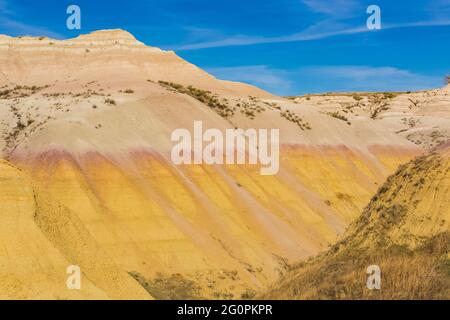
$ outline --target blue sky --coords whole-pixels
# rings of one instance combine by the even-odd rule
[[[30,0],[0,0],[0,34],[17,35],[43,35],[59,38],[69,38],[98,29],[121,28],[129,31],[146,44],[176,51],[182,57],[220,78],[247,82],[281,95],[291,95],[315,92],[350,91],[418,90],[442,86],[444,75],[450,73],[450,0],[419,0],[413,1],[397,0],[367,1],[345,0],[196,0],[134,0],[130,1],[84,0],[65,1],[61,0],[36,1]],[[72,4],[80,5],[82,15],[82,30],[68,30],[66,26],[66,8]],[[370,30],[366,28],[367,6],[375,4],[381,8],[382,30]]]

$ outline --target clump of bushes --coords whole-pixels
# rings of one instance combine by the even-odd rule
[[[109,105],[116,105],[116,101],[112,99],[108,98],[106,100],[105,98],[105,103]]]
[[[385,92],[383,93],[384,97],[384,98],[388,99],[392,99],[396,97],[398,94],[399,93],[391,92]]]
[[[49,85],[41,86],[28,86],[16,85],[15,87],[11,89],[7,88],[4,90],[0,91],[0,99],[6,99],[19,98],[28,97],[40,91],[49,87]]]
[[[147,279],[137,272],[132,271],[128,273],[148,292],[155,298],[159,300],[189,300],[200,299],[200,288],[194,281],[186,279],[186,278],[179,274],[165,275],[158,273],[154,279]]]
[[[241,299],[246,300],[250,300],[254,298],[257,294],[258,293],[254,290],[250,289],[246,289],[241,295]]]
[[[289,121],[294,123],[297,124],[302,131],[305,130],[311,130],[311,127],[309,123],[304,121],[301,117],[294,113],[289,110],[284,110],[286,111],[280,112],[280,116],[288,120]]]
[[[25,124],[24,124],[19,120],[16,125],[16,127],[18,130],[22,130],[27,127],[26,126]]]
[[[333,112],[327,112],[328,115],[334,118],[344,121],[349,125],[352,123],[348,120],[348,118],[343,115],[342,115],[337,111]]]
[[[250,99],[250,103],[244,101],[236,105],[240,108],[241,108],[240,112],[246,116],[253,120],[256,116],[257,113],[261,113],[265,111],[266,109],[256,104],[255,98],[251,97]]]
[[[227,102],[222,102],[219,100],[217,95],[213,95],[210,91],[199,89],[192,86],[184,87],[183,85],[170,82],[163,81],[159,81],[159,84],[165,87],[173,90],[180,93],[189,95],[190,96],[204,104],[205,104],[212,109],[223,118],[227,118],[234,115],[235,110],[228,105]]]
[[[371,119],[376,119],[381,112],[389,110],[389,105],[386,103],[384,103],[380,105],[373,108],[370,115]]]
[[[0,91],[0,98],[8,98],[9,96],[12,91],[13,90],[7,89],[5,90]]]

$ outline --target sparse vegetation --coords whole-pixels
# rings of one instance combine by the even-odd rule
[[[0,98],[8,98],[9,94],[13,91],[8,89],[6,90],[0,91]]]
[[[258,102],[258,101],[254,99],[249,99],[252,101],[249,103],[244,101],[237,106],[241,108],[240,112],[251,119],[255,118],[257,113],[261,113],[265,111],[267,110],[256,103]]]
[[[28,97],[40,91],[49,87],[49,85],[41,86],[28,86],[16,85],[16,86],[12,88],[8,88],[4,90],[0,91],[0,99],[8,99],[23,98]]]
[[[246,289],[241,295],[241,299],[246,300],[250,300],[254,298],[257,294],[257,292],[251,289]]]
[[[328,115],[334,118],[344,121],[349,125],[352,123],[348,120],[348,118],[343,115],[342,115],[337,111],[333,111],[335,112],[327,112]]]
[[[424,224],[434,212],[423,212],[419,204],[424,201],[428,201],[426,192],[438,198],[446,193],[435,185],[435,181],[444,181],[448,174],[448,161],[435,153],[425,156],[421,156],[402,166],[383,184],[359,217],[349,228],[343,238],[325,253],[295,266],[261,298],[268,299],[434,299],[447,299],[450,295],[450,234],[445,220],[434,226],[433,231],[428,237],[419,236],[415,226],[420,225],[427,228]],[[379,265],[382,271],[382,290],[370,290],[366,289],[367,267],[374,264]],[[344,194],[336,197],[345,198]],[[434,210],[441,210],[438,205]]]
[[[286,119],[291,122],[295,123],[302,131],[305,130],[310,130],[312,129],[309,123],[305,121],[299,116],[295,113],[289,110],[285,110],[285,111],[280,112],[280,116]]]
[[[372,109],[370,114],[370,118],[374,120],[377,119],[378,116],[381,112],[389,110],[389,106],[388,103],[382,103],[381,105],[377,105],[371,108]]]
[[[281,108],[278,104],[273,102],[274,103],[268,103],[269,107],[279,110],[281,110]]]
[[[106,98],[108,99],[105,99],[105,103],[109,105],[116,105],[116,101],[110,98]]]
[[[164,275],[159,273],[151,280],[144,278],[139,272],[129,272],[130,275],[148,292],[155,298],[159,300],[188,300],[201,299],[200,294],[200,288],[194,281],[186,279],[181,274]]]
[[[394,245],[377,250],[366,251],[358,250],[348,250],[337,255],[320,261],[305,263],[289,273],[279,286],[272,288],[263,298],[286,299],[405,299],[447,299],[450,293],[449,259],[443,258],[450,248],[450,236],[448,232],[432,238],[419,248],[412,250],[406,247]],[[379,265],[382,271],[382,290],[368,290],[365,285],[367,280],[366,268],[375,263]]]
[[[385,99],[392,99],[398,96],[399,93],[395,92],[384,92],[383,95]]]
[[[420,100],[418,99],[413,99],[409,98],[408,100],[411,104],[411,106],[409,106],[409,109],[416,108],[420,107]]]
[[[383,93],[379,94],[379,93],[371,95],[369,98],[370,112],[370,118],[374,120],[377,119],[381,112],[386,111],[390,109],[389,103],[385,100],[395,97],[395,93],[391,92],[389,93]]]
[[[184,87],[183,85],[170,82],[163,81],[159,81],[159,84],[167,88],[169,88],[183,94],[186,94],[194,98],[214,110],[216,113],[225,118],[227,118],[234,115],[235,109],[229,106],[227,102],[221,102],[218,97],[218,96],[213,94],[209,91],[204,90],[196,88],[192,86]]]
[[[27,127],[26,126],[26,125],[21,122],[21,120],[19,120],[16,125],[16,127],[18,130],[22,130]]]

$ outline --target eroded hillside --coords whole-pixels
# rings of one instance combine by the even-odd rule
[[[361,215],[349,228],[341,240],[328,251],[316,258],[297,266],[290,271],[264,295],[265,298],[286,299],[448,299],[450,295],[450,199],[450,153],[447,145],[429,155],[420,157],[400,167],[377,192]],[[367,277],[366,270],[371,265],[378,265],[381,269],[382,275],[381,290],[369,291],[366,286]]]
[[[43,199],[37,206],[41,213],[26,222],[36,231],[28,236],[30,242],[36,237],[47,243],[43,250],[56,250],[65,257],[55,268],[55,272],[65,274],[65,263],[78,264],[95,287],[103,287],[102,280],[87,274],[98,272],[93,254],[96,250],[134,282],[157,298],[231,298],[250,297],[273,281],[294,263],[315,255],[334,243],[361,211],[379,187],[396,168],[422,152],[421,148],[378,121],[352,121],[351,125],[303,102],[296,102],[272,95],[252,86],[219,80],[180,58],[176,54],[145,46],[128,33],[120,30],[108,30],[61,41],[44,38],[22,38],[0,37],[0,144],[2,157],[22,170]],[[194,121],[202,120],[204,128],[215,128],[223,131],[230,128],[280,128],[280,171],[275,176],[261,176],[258,165],[174,165],[170,158],[172,132],[180,127],[192,130]],[[6,290],[12,297],[31,298],[36,297],[34,277],[47,277],[44,267],[31,275],[10,269],[5,277],[19,279],[25,291]],[[22,260],[20,251],[10,250],[4,259],[8,265],[22,264],[29,269],[37,252],[28,252],[29,260]],[[2,233],[2,247],[10,246],[23,223],[17,223]],[[11,189],[9,213],[13,218],[20,214],[13,205],[29,202]],[[74,223],[76,231],[67,238],[51,226],[66,225],[67,220]],[[113,277],[117,269],[104,269]],[[126,290],[120,298],[132,298]],[[172,287],[180,287],[181,292],[173,292]],[[54,206],[63,210],[55,215]],[[112,292],[102,297],[117,297]]]
[[[145,290],[110,258],[91,236],[75,214],[49,197],[47,193],[34,187],[30,178],[18,168],[0,159],[0,224],[1,228],[0,239],[0,299],[121,299],[125,298],[146,299],[152,298]],[[68,290],[66,286],[67,267],[75,264],[81,267],[85,276],[82,282],[82,290]]]
[[[315,107],[323,113],[340,120],[350,125],[359,121],[374,122],[388,130],[405,138],[420,147],[428,151],[450,139],[450,118],[449,114],[450,96],[450,86],[440,89],[416,92],[354,93],[335,93],[301,96],[303,97],[289,97],[294,101]]]

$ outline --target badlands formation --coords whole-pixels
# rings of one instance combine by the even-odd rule
[[[0,223],[0,298],[83,299],[250,298],[276,280],[293,264],[315,255],[333,245],[359,215],[380,186],[398,167],[448,138],[450,93],[448,88],[393,96],[369,95],[321,96],[282,98],[245,84],[219,80],[170,52],[146,46],[123,30],[105,30],[62,41],[45,38],[0,36]],[[195,120],[202,121],[204,128],[231,129],[237,128],[280,129],[280,169],[277,175],[261,176],[259,165],[174,165],[171,160],[171,133],[177,128],[192,128]],[[67,290],[66,267],[77,264],[82,270],[82,290]]]
[[[376,193],[362,213],[350,226],[339,242],[326,252],[305,263],[295,266],[275,283],[264,294],[264,298],[283,299],[439,299],[449,300],[450,295],[450,157],[450,143],[440,145],[430,153],[417,158],[401,166],[397,170]],[[375,262],[382,272],[381,290],[367,290],[364,285],[368,275],[363,272]]]

